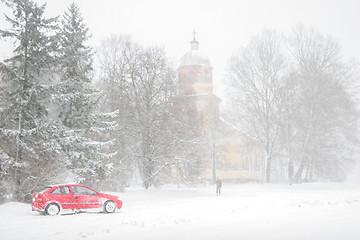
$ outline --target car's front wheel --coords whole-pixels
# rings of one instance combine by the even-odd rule
[[[113,213],[116,209],[117,206],[115,202],[113,201],[106,201],[104,205],[104,211],[107,213]]]
[[[54,216],[59,214],[60,210],[60,208],[57,204],[53,203],[52,203],[48,205],[47,206],[45,209],[46,216],[47,215]]]

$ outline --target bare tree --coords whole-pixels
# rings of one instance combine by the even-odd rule
[[[262,147],[265,153],[265,174],[266,182],[270,182],[272,160],[276,157],[280,150],[280,147],[278,143],[279,131],[278,116],[279,108],[281,108],[281,90],[283,87],[283,80],[287,73],[287,64],[282,50],[283,40],[282,36],[273,31],[267,30],[253,38],[247,47],[243,48],[235,55],[231,59],[228,72],[228,85],[231,97],[232,104],[236,109],[237,114],[234,120],[239,128],[247,135],[257,140]]]
[[[157,182],[158,176],[165,171],[172,162],[169,156],[172,141],[169,140],[172,136],[169,122],[171,117],[172,98],[176,92],[175,76],[175,72],[166,59],[163,48],[157,47],[144,48],[132,41],[130,37],[122,36],[113,36],[104,43],[100,53],[100,58],[103,69],[103,81],[108,82],[106,91],[108,95],[109,104],[114,108],[118,108],[120,113],[119,124],[121,127],[123,143],[122,152],[135,163],[146,188]]]
[[[350,149],[355,139],[352,133],[356,128],[356,109],[353,100],[345,89],[345,85],[349,82],[349,78],[348,69],[342,61],[340,48],[336,41],[330,37],[324,36],[311,28],[306,28],[302,25],[297,25],[289,39],[290,51],[294,60],[294,71],[293,76],[298,87],[297,93],[298,97],[296,106],[297,112],[295,125],[296,131],[296,148],[292,150],[296,152],[298,168],[293,177],[293,181],[298,182],[304,177],[309,178],[313,171],[317,171],[318,177],[334,178],[338,179],[341,174],[339,176],[340,169],[347,166],[346,161],[350,161],[352,157]]]
[[[129,62],[133,51],[140,47],[133,42],[130,36],[124,35],[113,35],[103,40],[101,46],[98,50],[98,58],[101,71],[98,86],[103,92],[105,96],[100,107],[104,110],[111,112],[118,112],[116,119],[118,125],[118,129],[111,133],[111,138],[116,141],[112,147],[117,153],[113,160],[112,182],[107,184],[113,189],[123,190],[128,185],[135,166],[133,155],[137,145],[133,138],[129,134],[129,129],[131,129],[132,118],[131,117],[131,109],[132,103],[128,97],[129,87],[129,72],[130,66]]]

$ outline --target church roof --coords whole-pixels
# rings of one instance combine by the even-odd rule
[[[206,54],[199,50],[199,43],[195,38],[195,34],[194,32],[194,37],[192,41],[193,42],[190,42],[191,49],[181,58],[180,63],[180,67],[185,66],[198,65],[202,66],[206,66],[211,67],[209,58],[208,58]]]
[[[180,67],[185,66],[195,65],[206,66],[211,66],[210,63],[209,59],[204,53],[199,50],[192,50],[190,51],[189,51],[181,58],[180,63]]]

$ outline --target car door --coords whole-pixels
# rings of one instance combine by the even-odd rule
[[[72,186],[73,195],[76,203],[76,208],[79,209],[100,208],[104,204],[102,203],[101,199],[96,192],[89,188],[82,186]]]
[[[58,203],[61,205],[62,209],[73,209],[76,204],[74,201],[73,195],[71,194],[70,189],[68,186],[63,186],[55,189],[50,193],[50,200]]]

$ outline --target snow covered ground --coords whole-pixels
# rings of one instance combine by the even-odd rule
[[[328,183],[326,184],[276,185],[244,184],[240,185],[223,185],[222,196],[216,196],[214,186],[198,187],[175,187],[169,186],[158,189],[145,190],[140,188],[132,188],[123,193],[118,193],[124,201],[123,209],[113,214],[95,213],[84,213],[51,217],[32,212],[29,204],[11,203],[0,205],[0,240],[23,239],[29,240],[56,239],[158,239],[179,239],[183,240],[200,239],[237,239],[252,240],[256,239],[297,240],[360,240],[360,186],[356,185]]]

